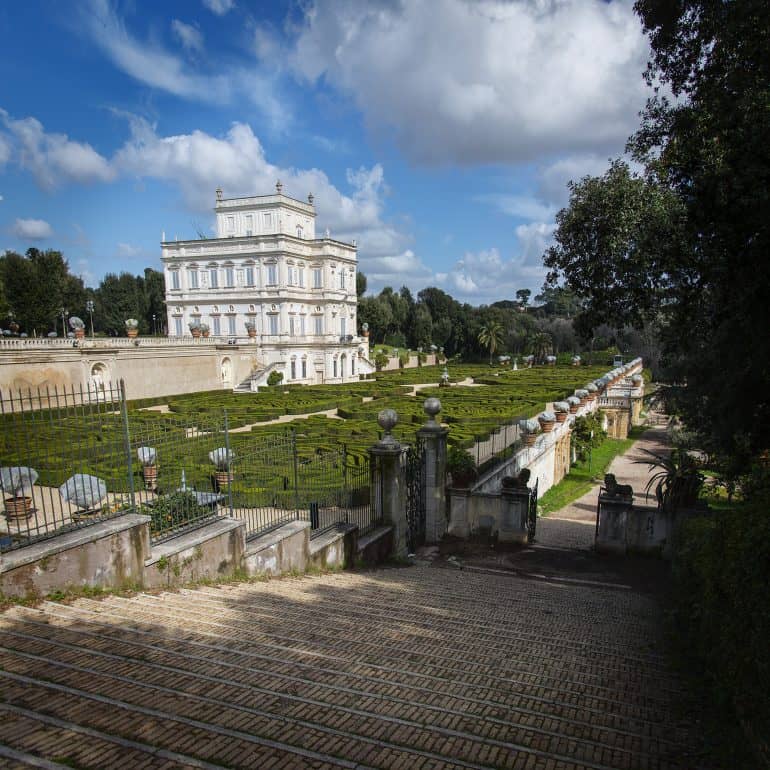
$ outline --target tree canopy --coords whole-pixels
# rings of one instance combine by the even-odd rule
[[[682,384],[680,406],[689,423],[725,450],[747,443],[756,451],[770,446],[770,305],[769,297],[770,157],[767,138],[770,134],[770,58],[767,54],[770,20],[765,0],[726,2],[719,0],[638,0],[635,6],[653,48],[646,77],[658,90],[645,109],[639,129],[627,147],[644,172],[636,177],[622,161],[615,161],[602,177],[586,178],[571,185],[569,206],[557,216],[556,245],[545,254],[552,285],[561,279],[585,300],[577,325],[586,336],[597,324],[658,324],[669,377]],[[667,88],[675,100],[660,95]]]

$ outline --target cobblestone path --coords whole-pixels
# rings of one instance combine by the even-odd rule
[[[679,682],[669,671],[661,652],[657,607],[652,598],[636,592],[423,565],[119,598],[80,599],[69,605],[47,602],[36,608],[13,607],[0,616],[0,766],[15,767],[164,768],[182,767],[309,768],[517,768],[529,770],[659,770],[697,767],[690,728],[678,717]]]

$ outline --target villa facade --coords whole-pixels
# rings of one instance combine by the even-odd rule
[[[313,195],[305,202],[284,195],[279,181],[274,195],[225,199],[221,189],[216,190],[216,238],[161,242],[166,292],[168,335],[175,338],[195,338],[204,330],[227,345],[248,345],[255,357],[255,384],[262,384],[259,375],[276,369],[283,374],[284,382],[313,383],[352,381],[370,370],[367,340],[356,335],[356,281],[357,245],[334,240],[328,234],[316,239]]]

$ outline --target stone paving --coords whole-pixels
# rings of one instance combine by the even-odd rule
[[[685,716],[682,687],[663,656],[659,608],[652,594],[611,583],[523,577],[511,571],[475,569],[437,558],[413,566],[120,597],[12,607],[0,615],[0,767],[165,768],[392,768],[396,769],[505,768],[525,770],[686,770],[702,767],[693,728]],[[567,552],[570,539],[555,547]]]

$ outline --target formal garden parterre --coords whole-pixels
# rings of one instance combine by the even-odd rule
[[[471,364],[449,366],[452,382],[472,380],[474,386],[438,387],[443,365],[376,374],[376,378],[345,385],[309,386],[281,386],[246,395],[220,391],[197,393],[156,400],[155,404],[167,404],[167,412],[150,409],[151,401],[128,402],[128,422],[133,444],[135,437],[165,435],[175,445],[201,443],[199,462],[201,475],[209,475],[212,469],[208,454],[215,425],[221,429],[225,412],[233,456],[253,454],[254,448],[295,429],[298,455],[303,459],[346,445],[350,462],[356,462],[378,438],[377,413],[386,408],[395,409],[400,418],[393,435],[405,443],[413,443],[416,431],[424,422],[423,400],[431,396],[440,397],[442,405],[440,419],[450,427],[449,442],[464,448],[488,437],[493,430],[544,410],[546,403],[564,398],[589,381],[603,374],[607,367],[538,367],[520,370]],[[79,452],[81,471],[127,484],[122,474],[113,467],[117,453],[111,449],[123,443],[125,426],[122,415],[106,405],[104,410],[63,416],[46,409],[37,413],[33,429],[22,447],[10,426],[18,417],[4,414],[0,442],[5,465],[13,465],[38,461],[41,485],[59,486],[73,472],[68,461],[77,445],[88,443],[88,451]],[[265,425],[255,425],[287,415],[312,415],[306,419]],[[177,465],[179,473],[191,457],[178,464],[171,456],[160,456],[159,463]],[[141,467],[138,461],[133,469],[136,485],[141,487]],[[311,413],[335,410],[334,416]],[[414,391],[415,385],[432,383]]]

